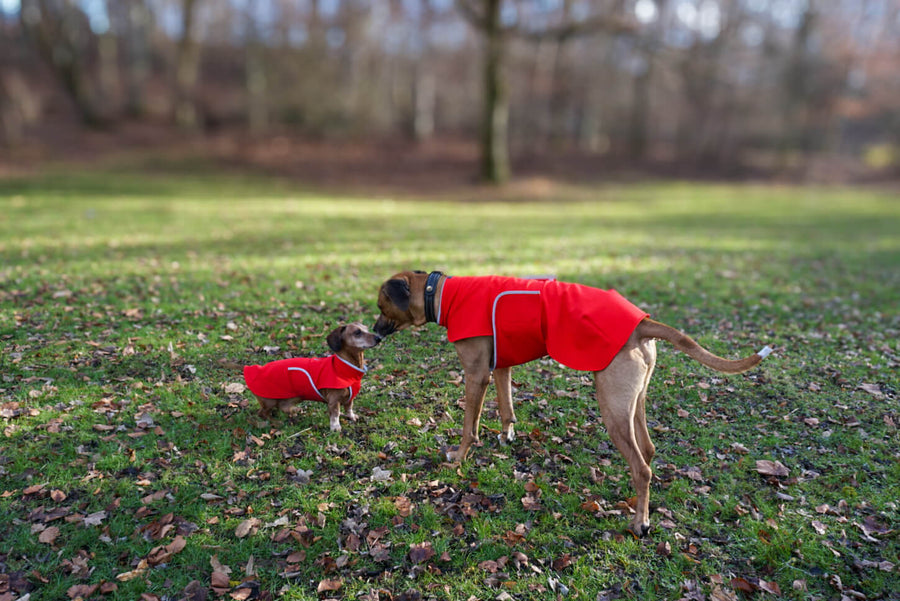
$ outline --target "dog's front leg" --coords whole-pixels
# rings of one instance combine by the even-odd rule
[[[476,337],[461,340],[455,343],[458,354],[463,367],[465,378],[465,411],[463,428],[461,440],[458,450],[454,453],[448,453],[448,458],[457,464],[464,460],[472,443],[478,441],[479,428],[485,393],[491,377],[490,363],[492,351],[492,341],[490,337]]]
[[[254,396],[258,401],[260,407],[258,414],[262,419],[270,419],[272,410],[278,406],[278,400],[265,398],[254,394]]]
[[[348,399],[342,403],[346,415],[349,420],[356,422],[358,418],[353,410],[353,406],[354,398],[348,394]]]
[[[495,369],[493,374],[497,397],[498,407],[501,420],[501,431],[499,438],[502,445],[515,440],[515,429],[514,425],[517,420],[515,416],[512,399],[511,388],[511,368],[503,368]]]
[[[327,390],[324,395],[328,408],[330,430],[333,432],[341,432],[341,427],[340,422],[341,398],[340,391],[334,390]]]

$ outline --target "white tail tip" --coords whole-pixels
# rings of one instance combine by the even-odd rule
[[[773,349],[769,346],[767,345],[757,353],[761,358],[765,358],[766,357],[773,352]]]

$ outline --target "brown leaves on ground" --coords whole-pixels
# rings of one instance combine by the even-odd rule
[[[410,544],[409,558],[413,563],[418,564],[425,562],[434,557],[435,553],[431,543],[427,541],[419,544]]]
[[[540,499],[542,495],[542,490],[534,481],[525,483],[526,494],[521,500],[524,509],[528,511],[540,511],[543,507],[540,502]]]
[[[167,562],[176,554],[182,551],[186,545],[186,540],[181,536],[176,536],[172,542],[166,545],[155,547],[151,550],[147,557],[147,561],[150,566],[156,566]]]
[[[407,517],[411,515],[412,511],[415,506],[408,498],[403,496],[399,496],[394,499],[394,504],[397,510],[398,514],[402,517]]]
[[[553,569],[558,572],[564,570],[573,564],[575,560],[570,554],[567,553],[556,559],[552,561],[552,565]]]
[[[41,531],[38,537],[38,542],[45,544],[52,544],[60,534],[60,528],[52,526]]]
[[[787,477],[790,472],[788,468],[778,461],[764,460],[756,460],[756,471],[762,475],[773,477]]]
[[[121,573],[116,576],[116,580],[123,582],[127,582],[143,575],[149,568],[149,562],[145,559],[141,559],[133,570]]]
[[[255,534],[263,523],[257,518],[249,518],[238,525],[235,531],[235,536],[238,538],[243,538]]]
[[[736,577],[731,580],[730,584],[734,589],[747,595],[751,595],[758,591],[769,593],[777,596],[781,596],[781,591],[778,585],[775,581],[766,581],[761,579]]]
[[[343,585],[343,580],[330,580],[326,579],[321,581],[320,581],[317,587],[317,593],[336,591],[340,589]]]

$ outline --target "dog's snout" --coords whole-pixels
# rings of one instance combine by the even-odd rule
[[[382,316],[381,315],[376,322],[373,328],[374,333],[378,338],[380,340],[394,332],[396,330],[396,326],[389,320]]]
[[[375,345],[379,344],[383,339],[384,338],[380,335],[376,333],[375,332],[374,337]]]

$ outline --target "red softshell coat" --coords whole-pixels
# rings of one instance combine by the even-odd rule
[[[498,276],[454,277],[445,280],[441,294],[438,322],[446,328],[450,342],[477,336],[492,336],[494,340],[493,368],[514,366],[548,355],[560,363],[576,370],[597,371],[606,368],[640,322],[648,315],[613,290],[602,290],[582,285],[548,280],[524,279]]]
[[[351,401],[359,392],[362,378],[365,371],[335,355],[322,358],[295,358],[275,361],[262,365],[246,365],[243,370],[245,381],[250,390],[259,397],[274,399],[285,399],[298,397],[305,400],[324,401],[322,389],[349,389]]]

